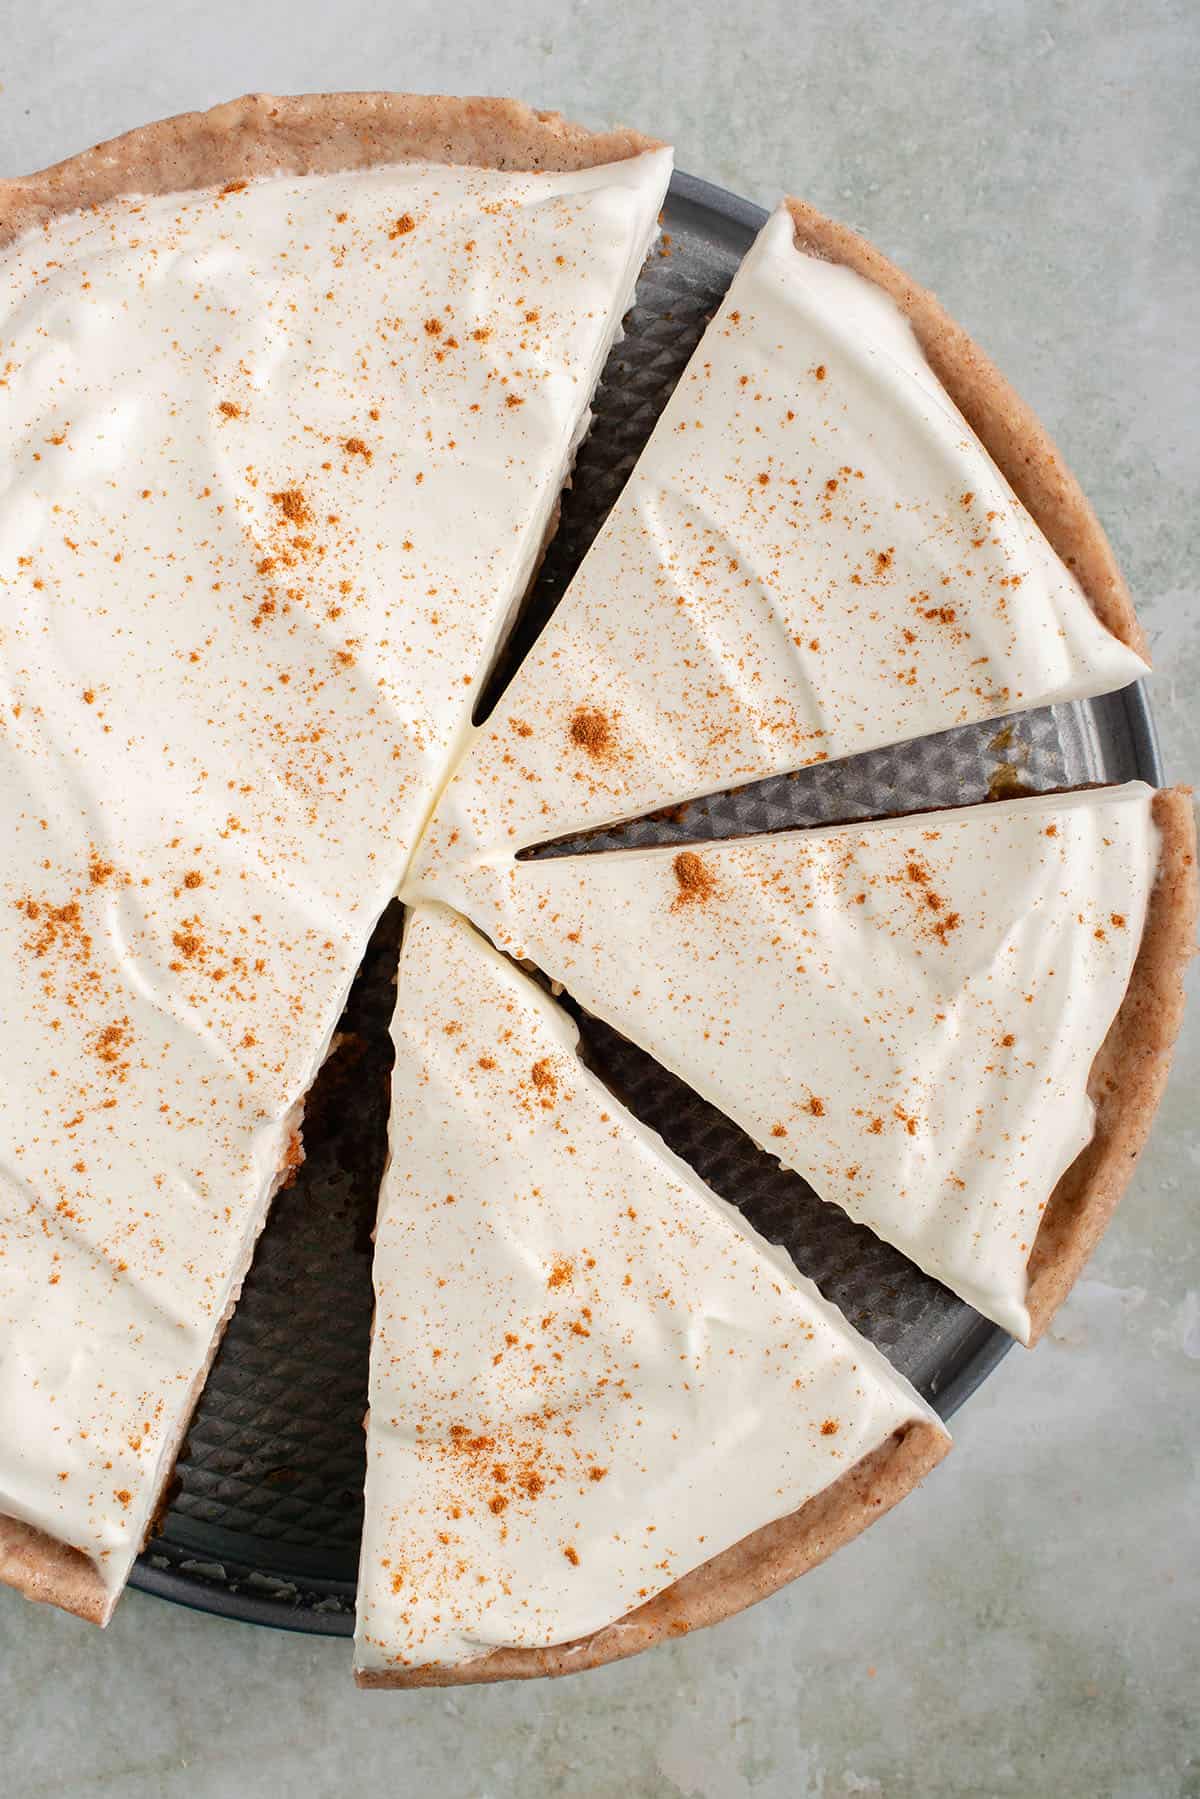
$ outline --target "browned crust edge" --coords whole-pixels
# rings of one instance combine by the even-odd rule
[[[1088,1260],[1113,1215],[1148,1136],[1165,1087],[1184,1010],[1184,972],[1195,950],[1198,900],[1196,827],[1190,789],[1179,787],[1155,794],[1152,815],[1161,834],[1158,873],[1150,898],[1142,940],[1126,994],[1091,1068],[1088,1090],[1097,1110],[1093,1139],[1062,1175],[1050,1198],[1029,1258],[1027,1304],[1031,1322],[1030,1346],[1037,1342]]]
[[[355,1671],[355,1682],[362,1688],[430,1687],[567,1675],[626,1658],[668,1638],[713,1625],[763,1599],[829,1557],[904,1498],[947,1453],[951,1441],[941,1428],[921,1419],[905,1425],[797,1511],[748,1535],[615,1623],[574,1642],[543,1648],[503,1648],[466,1664]]]
[[[52,1604],[100,1627],[108,1622],[115,1601],[107,1592],[95,1564],[83,1552],[10,1515],[0,1514],[0,1583],[13,1588],[31,1601]]]
[[[798,248],[848,267],[886,291],[906,315],[931,367],[1059,557],[1075,573],[1098,619],[1112,634],[1148,661],[1148,648],[1127,587],[1105,533],[1081,489],[1040,421],[968,334],[948,314],[934,295],[909,277],[863,237],[800,200],[788,198]]]
[[[276,174],[326,173],[416,160],[517,170],[564,172],[624,160],[662,145],[628,127],[596,132],[510,99],[366,92],[279,97],[253,93],[203,112],[186,113],[144,125],[30,176],[0,180],[0,246],[57,215],[98,205],[124,194],[162,194]],[[100,1626],[108,1622],[119,1594],[109,1595],[94,1563],[83,1552],[12,1516],[0,1512],[0,1581],[34,1601],[54,1604]],[[182,1418],[159,1493],[166,1491],[196,1403],[217,1352],[253,1254],[252,1242]],[[259,1222],[260,1231],[269,1210],[269,1199]]]
[[[626,159],[662,144],[627,127],[595,132],[511,99],[366,92],[279,97],[253,93],[203,112],[185,113],[140,127],[32,175],[0,181],[0,244],[58,214],[98,205],[125,193],[163,194],[275,174],[327,173],[415,160],[526,171],[568,172]]]
[[[54,1605],[100,1627],[107,1625],[124,1588],[108,1594],[96,1564],[84,1552],[13,1516],[0,1512],[0,1585],[12,1587],[30,1601]],[[258,1240],[278,1191],[290,1181],[304,1157],[300,1126],[304,1109],[302,1101],[287,1119],[284,1157],[235,1276],[229,1300],[214,1332],[205,1361],[195,1377],[171,1443],[163,1455],[163,1470],[146,1540],[153,1535],[173,1477],[175,1466],[200,1396],[241,1293]]]
[[[1127,1185],[1165,1087],[1184,1006],[1183,973],[1194,951],[1197,916],[1196,832],[1190,790],[1179,788],[1156,794],[1153,815],[1162,835],[1158,875],[1129,989],[1090,1070],[1089,1092],[1096,1106],[1096,1134],[1055,1186],[1038,1230],[1028,1266],[1029,1345],[1035,1345],[1097,1245]],[[797,199],[788,199],[798,249],[849,267],[885,290],[907,316],[930,365],[1057,554],[1075,573],[1098,620],[1148,662],[1146,640],[1107,536],[1042,423],[939,301],[858,234]]]

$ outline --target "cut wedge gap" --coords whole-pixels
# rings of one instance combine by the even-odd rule
[[[1191,826],[1186,798],[1133,783],[844,826],[585,856],[463,861],[431,890],[478,921],[504,950],[531,958],[585,1008],[631,1038],[818,1189],[1016,1336],[1028,1339],[1045,1323],[1027,1310],[1027,1268],[1053,1189],[1094,1135],[1089,1073],[1108,1034],[1131,1009],[1139,1015],[1139,1040],[1161,1086],[1178,1022],[1177,1005],[1163,1007],[1162,1039],[1155,1038],[1131,980],[1142,943],[1153,957],[1163,942],[1177,988],[1190,909],[1186,872],[1171,876],[1167,864]],[[1107,1133],[1140,1145],[1150,1119],[1140,1080],[1130,1086],[1127,1118],[1111,1094],[1100,1114]],[[1113,1202],[1110,1182],[1093,1190],[1092,1211],[1106,1218]],[[1164,912],[1163,882],[1174,882],[1181,900]]]
[[[543,545],[595,385],[656,229],[671,153],[631,133],[592,135],[506,102],[327,96],[293,101],[250,100],[153,126],[0,190],[8,330],[0,579],[11,595],[1,674],[11,709],[0,741],[8,852],[0,918],[12,1003],[0,1160],[6,1323],[0,1370],[0,1512],[77,1549],[99,1568],[110,1609],[144,1540],[276,1186],[294,1166],[298,1124],[375,924],[395,891]],[[17,1554],[0,1573],[45,1588]],[[32,1228],[28,1185],[49,1222]]]
[[[999,720],[958,727],[911,744],[883,747],[840,762],[815,765],[716,794],[702,795],[651,813],[529,846],[516,853],[517,863],[564,855],[584,855],[664,844],[692,845],[807,828],[825,828],[939,810],[1043,793],[1064,793],[1112,783],[1097,779],[1089,767],[1083,732],[1066,728],[1056,709],[1042,709]],[[953,800],[936,796],[952,788]]]
[[[850,233],[786,203],[769,219],[743,262],[596,540],[486,725],[476,732],[419,852],[426,872],[465,857],[510,853],[877,748],[924,742],[955,727],[1117,691],[1146,673],[1141,634],[1102,531],[1035,420],[936,303]]]
[[[657,1601],[679,1631],[740,1608],[816,1558],[806,1507],[826,1495],[844,1534],[865,1523],[845,1484],[867,1479],[914,1434],[934,1460],[948,1443],[931,1410],[779,1251],[770,1247],[587,1073],[568,1017],[466,922],[441,907],[410,913],[401,960],[390,1162],[382,1193],[375,1268],[377,1298],[356,1666],[369,1685],[502,1677],[609,1658],[658,1634],[623,1624]]]

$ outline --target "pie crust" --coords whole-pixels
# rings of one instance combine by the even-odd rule
[[[349,92],[286,97],[251,94],[202,112],[185,113],[140,127],[29,176],[0,181],[0,244],[54,216],[105,203],[123,194],[164,194],[279,174],[321,174],[413,161],[514,170],[566,172],[624,160],[663,145],[627,127],[596,133],[510,99]]]
[[[503,1648],[471,1662],[447,1666],[431,1665],[355,1672],[359,1687],[445,1686],[569,1674],[623,1659],[670,1637],[715,1624],[765,1598],[821,1562],[904,1498],[949,1451],[950,1439],[928,1422],[908,1423],[795,1512],[757,1530],[692,1571],[623,1618],[575,1642],[540,1648]]]
[[[1141,943],[1127,992],[1092,1065],[1087,1088],[1096,1108],[1094,1136],[1058,1181],[1048,1201],[1029,1259],[1027,1301],[1031,1325],[1029,1347],[1035,1346],[1087,1262],[1114,1213],[1147,1138],[1167,1080],[1184,1009],[1184,973],[1195,951],[1197,923],[1197,840],[1191,788],[1161,789],[1153,799],[1153,816],[1161,835],[1157,878],[1150,899]]]

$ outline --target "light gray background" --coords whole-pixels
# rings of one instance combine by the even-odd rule
[[[60,1793],[209,1796],[402,1794],[816,1799],[958,1795],[1200,1796],[1196,1431],[1200,1317],[1194,1201],[1200,1159],[1195,1100],[1200,1044],[1196,1009],[1152,1148],[1099,1255],[1036,1356],[1017,1351],[957,1418],[957,1452],[917,1498],[800,1585],[720,1629],[573,1682],[436,1695],[358,1695],[350,1685],[347,1644],[253,1631],[128,1595],[106,1635],[0,1592],[0,1790],[13,1799]],[[0,0],[0,174],[25,172],[146,119],[244,92],[373,87],[515,94],[595,124],[624,120],[674,140],[680,165],[769,205],[788,187],[863,229],[940,293],[1048,421],[1116,540],[1160,668],[1152,688],[1169,776],[1200,771],[1200,619],[1194,502],[1200,471],[1196,294],[1200,268],[1199,11],[1194,0],[991,0],[959,5],[716,0],[514,1],[220,0]]]

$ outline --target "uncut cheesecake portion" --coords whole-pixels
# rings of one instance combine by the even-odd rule
[[[446,873],[434,891],[468,915],[509,955],[530,958],[582,1005],[641,1046],[814,1188],[1021,1340],[1032,1340],[1064,1294],[1111,1213],[1145,1136],[1169,1065],[1195,926],[1195,842],[1188,794],[1129,784],[842,826],[672,847],[529,859],[487,858]]]
[[[936,302],[854,235],[793,202],[774,213],[741,265],[613,509],[552,618],[456,772],[421,852],[430,871],[480,850],[520,849],[799,768],[995,716],[1117,689],[1147,672],[1137,620],[1100,527],[1037,422]]]
[[[396,886],[497,646],[539,556],[600,372],[654,234],[671,156],[630,133],[600,138],[506,102],[336,97],[246,102],[150,127],[29,180],[0,184],[0,593],[0,808],[5,846],[0,938],[6,985],[4,1078],[0,1092],[0,1579],[104,1622],[143,1540],[273,1191],[299,1155],[299,1116],[374,923]]]
[[[363,1685],[435,1684],[571,1672],[738,1610],[819,1559],[901,1496],[947,1449],[944,1427],[911,1387],[793,1267],[626,1110],[580,1060],[575,1023],[544,991],[447,908],[419,906],[408,919],[398,981],[389,1161],[377,1226],[366,1508],[357,1599],[356,1674]]]

